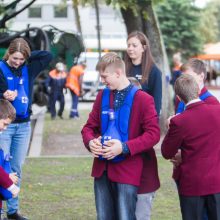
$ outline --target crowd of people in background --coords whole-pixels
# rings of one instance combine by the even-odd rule
[[[101,57],[96,67],[99,72],[101,81],[107,88],[99,91],[87,121],[81,130],[84,145],[94,158],[92,172],[94,179],[94,189],[97,220],[150,220],[152,205],[156,192],[160,186],[156,154],[154,148],[160,139],[160,128],[159,121],[161,112],[162,94],[162,72],[153,59],[148,38],[142,32],[134,31],[127,36],[127,48],[124,60],[115,52],[110,52]],[[181,211],[183,220],[220,220],[220,157],[220,141],[219,137],[220,129],[220,121],[219,117],[220,109],[219,101],[209,92],[205,86],[207,71],[205,64],[200,60],[193,58],[182,64],[181,55],[178,53],[173,56],[174,67],[172,71],[172,78],[170,82],[174,89],[175,113],[167,119],[167,132],[161,146],[161,151],[164,158],[170,160],[173,165],[173,176],[179,197]],[[30,121],[33,83],[38,74],[47,67],[52,59],[52,54],[47,51],[32,51],[26,41],[22,38],[16,38],[11,42],[5,55],[0,62],[0,131],[4,130],[0,135],[0,186],[11,194],[11,199],[6,199],[0,188],[0,199],[7,201],[7,219],[28,220],[19,211],[19,194],[22,177],[22,169],[30,140],[31,128]],[[72,101],[69,118],[79,119],[78,105],[79,97],[82,93],[81,83],[86,64],[82,62],[72,67],[68,73],[64,63],[58,62],[50,72],[46,82],[49,93],[49,111],[53,120],[58,116],[62,120],[65,103],[64,90],[69,89]],[[117,131],[119,139],[103,138],[108,129],[113,129]],[[7,173],[3,165],[7,155],[10,155],[11,172]],[[57,100],[60,105],[57,114],[56,107]]]

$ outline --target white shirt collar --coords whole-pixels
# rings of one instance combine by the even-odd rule
[[[188,102],[185,106],[187,106],[194,103],[201,101],[201,99],[197,98],[198,99],[194,99]]]

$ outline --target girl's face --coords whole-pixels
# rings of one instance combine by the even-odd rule
[[[130,58],[131,58],[132,62],[132,63],[139,64],[140,64],[142,59],[142,55],[144,51],[144,48],[139,39],[135,37],[132,37],[128,39],[127,44],[127,53]]]
[[[24,55],[23,54],[19,52],[15,52],[15,53],[9,55],[9,57],[7,61],[7,62],[9,65],[10,66],[16,68],[16,69],[20,67],[25,61]]]

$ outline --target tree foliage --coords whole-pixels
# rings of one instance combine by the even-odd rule
[[[220,1],[218,0],[213,0],[209,2],[203,10],[201,10],[201,20],[199,30],[203,39],[205,43],[213,43],[219,41],[220,41]]]
[[[178,51],[182,53],[183,56],[187,58],[192,56],[200,52],[201,52],[203,42],[200,35],[198,31],[200,20],[199,13],[199,9],[192,5],[192,0],[168,0],[163,2],[156,7],[156,11],[159,21],[166,49],[169,57]]]

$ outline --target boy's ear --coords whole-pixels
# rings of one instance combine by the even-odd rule
[[[203,72],[200,74],[204,82],[205,77],[205,74]]]
[[[176,97],[177,97],[179,101],[183,101],[182,100],[179,95],[176,95]]]
[[[122,75],[122,70],[120,68],[116,68],[115,71],[116,74],[118,78],[119,77]]]

